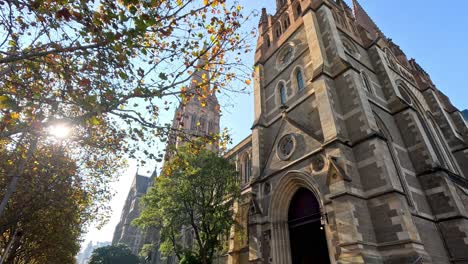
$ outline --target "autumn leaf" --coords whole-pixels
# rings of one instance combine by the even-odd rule
[[[100,122],[98,118],[94,116],[90,118],[89,121],[91,124],[96,126],[100,124]]]
[[[11,118],[14,119],[19,119],[20,116],[19,113],[15,112],[12,112],[10,115]]]
[[[29,184],[31,179],[27,173],[35,169],[34,178],[41,181],[49,176],[66,176],[81,187],[72,191],[65,201],[72,203],[77,202],[84,212],[70,212],[87,223],[104,219],[110,193],[107,183],[115,176],[124,156],[134,158],[142,152],[141,160],[156,162],[160,142],[167,142],[173,130],[159,118],[175,108],[164,102],[175,99],[183,107],[197,96],[204,105],[211,91],[223,92],[242,91],[242,87],[230,89],[231,82],[250,78],[251,68],[245,65],[239,55],[245,52],[250,34],[245,34],[238,25],[247,24],[240,14],[238,3],[217,0],[189,1],[184,0],[166,1],[125,0],[111,1],[98,0],[68,1],[41,1],[37,0],[27,5],[9,4],[8,16],[0,16],[0,31],[8,33],[0,48],[0,63],[5,70],[0,77],[2,85],[0,97],[0,108],[3,112],[0,124],[2,135],[0,142],[0,166],[4,165],[3,171],[13,171],[22,178],[20,184]],[[75,256],[77,236],[82,236],[84,224],[77,220],[76,229],[55,230],[64,226],[47,220],[71,218],[59,210],[48,207],[51,217],[43,219],[34,219],[42,227],[28,230],[32,235],[43,230],[49,244],[55,239],[57,246],[65,256]],[[54,248],[43,247],[36,238],[27,242],[22,240],[10,250],[14,263],[73,263],[71,259],[53,259]],[[41,134],[35,154],[42,159],[32,167],[21,168],[18,161],[29,157],[21,146],[26,146]],[[73,136],[59,141],[46,135],[53,123],[73,124]],[[52,159],[53,153],[44,149],[49,146],[59,149],[63,157],[69,157],[70,166],[58,166],[65,171],[53,171],[53,164],[61,158]],[[4,198],[13,205],[29,194],[25,185],[18,188],[20,194]],[[27,207],[22,204],[3,211],[0,207],[0,227],[6,213],[18,217],[16,213]],[[38,246],[37,254],[25,259],[22,246]],[[204,143],[217,145],[220,137],[213,137]],[[44,182],[35,182],[44,190],[53,190]],[[71,190],[66,186],[58,186],[56,190]],[[20,223],[12,218],[12,227]],[[62,244],[71,246],[65,249],[59,248]],[[192,78],[197,71],[201,77]],[[218,143],[222,150],[225,143]],[[86,197],[87,201],[80,201],[81,197]],[[222,111],[217,104],[216,112]],[[23,137],[25,142],[16,142]],[[4,235],[12,235],[5,230]],[[67,231],[74,233],[68,237]]]
[[[68,9],[67,8],[64,8],[60,9],[60,10],[56,12],[56,18],[58,19],[62,19],[62,18],[66,20],[66,21],[70,21],[70,19],[72,15]]]
[[[79,85],[81,86],[85,86],[83,87],[89,86],[91,85],[91,81],[89,79],[85,78],[84,78],[80,80]]]
[[[1,95],[0,98],[0,108],[4,109],[9,107],[8,106],[9,97],[5,95]]]

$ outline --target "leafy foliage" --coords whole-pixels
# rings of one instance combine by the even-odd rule
[[[193,255],[192,252],[185,252],[185,253],[179,263],[180,264],[202,264],[202,262],[199,257]]]
[[[156,179],[155,184],[143,199],[143,209],[140,217],[134,220],[134,224],[145,228],[150,227],[156,227],[161,228],[161,249],[165,255],[176,254],[179,259],[194,263],[198,260],[204,264],[212,263],[214,254],[221,249],[223,241],[221,237],[227,233],[235,222],[232,213],[233,205],[240,195],[240,187],[235,166],[223,158],[218,156],[213,152],[205,149],[203,144],[187,144],[180,149],[164,167],[162,175]],[[182,235],[183,231],[186,237],[193,233],[193,239],[182,241]]]
[[[101,199],[107,200],[98,193],[94,193],[93,187],[80,176],[82,169],[70,157],[66,156],[59,145],[47,145],[39,144],[24,169],[23,176],[20,181],[15,196],[11,201],[0,219],[0,250],[5,251],[10,243],[6,263],[73,263],[74,257],[80,248],[79,241],[81,234],[86,223],[94,218],[94,212],[100,207],[95,201]],[[10,149],[0,145],[0,189],[6,188],[9,178],[5,176],[16,167],[19,159],[23,159],[24,153],[24,148],[28,147],[31,142],[24,140],[23,144]]]
[[[40,133],[57,123],[65,123],[74,128],[74,141],[81,146],[134,153],[137,144],[124,139],[143,140],[151,143],[155,135],[160,137],[168,133],[168,127],[159,121],[160,113],[169,110],[170,100],[163,98],[175,96],[184,103],[198,95],[202,103],[210,94],[221,91],[232,79],[248,77],[238,55],[249,48],[239,30],[243,18],[240,6],[226,4],[223,0],[203,1],[187,0],[167,1],[111,0],[57,1],[0,1],[0,24],[2,28],[0,38],[0,138],[26,132]],[[197,83],[191,82],[193,75],[202,73]]]
[[[43,221],[45,230],[36,230],[30,234],[44,233],[28,240],[28,245],[37,244],[45,250],[58,247],[59,243],[54,243],[47,249],[46,237],[53,234],[70,233],[69,239],[79,237],[87,223],[97,220],[101,223],[109,209],[106,205],[111,196],[109,185],[126,155],[134,157],[141,153],[146,158],[160,161],[164,154],[153,150],[160,140],[164,141],[169,134],[180,133],[184,129],[174,131],[160,118],[170,109],[172,101],[177,100],[185,104],[197,96],[201,104],[211,94],[231,90],[229,82],[236,79],[245,80],[251,71],[242,64],[239,55],[251,49],[246,43],[247,35],[239,34],[240,26],[245,19],[240,6],[227,4],[224,0],[173,0],[169,1],[125,0],[69,0],[22,0],[8,1],[0,0],[0,148],[5,151],[1,160],[0,216],[5,244],[18,228],[26,230],[28,223]],[[65,139],[50,136],[50,130],[61,126],[68,127],[71,132]],[[68,227],[62,222],[55,225],[47,221],[53,219],[73,219]],[[71,243],[65,255],[74,254],[76,244]],[[12,251],[20,258],[26,258],[27,253]],[[194,75],[199,77],[195,83],[191,81]],[[34,205],[44,208],[35,212]],[[55,201],[47,206],[49,199]],[[55,186],[58,181],[64,186]],[[67,164],[56,164],[59,160]],[[29,194],[27,188],[33,189]]]
[[[126,245],[121,244],[117,245],[112,245],[95,249],[93,252],[89,261],[89,264],[136,264],[140,263],[139,258],[131,252],[131,251]]]

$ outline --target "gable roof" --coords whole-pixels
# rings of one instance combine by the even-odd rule
[[[378,36],[383,36],[383,34],[381,31],[372,19],[367,13],[357,0],[353,0],[353,8],[354,16],[356,20],[356,22],[360,25],[366,30],[372,34],[372,37],[376,38]]]

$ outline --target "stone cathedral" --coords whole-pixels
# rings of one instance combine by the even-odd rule
[[[234,209],[236,218],[243,224],[242,230],[234,230],[228,240],[228,249],[220,256],[218,263],[239,264],[408,263],[468,263],[468,126],[463,116],[436,87],[430,77],[414,59],[408,59],[404,52],[381,31],[356,0],[350,8],[343,0],[277,0],[277,11],[273,16],[262,10],[255,58],[256,74],[254,85],[254,122],[251,135],[230,150],[226,157],[236,163],[242,180],[243,199]],[[202,132],[219,129],[219,118],[208,108],[206,115],[191,106],[184,114],[190,121],[203,123]],[[235,232],[243,232],[244,236],[236,236]],[[155,258],[153,263],[164,263]],[[215,122],[209,126],[207,119]]]

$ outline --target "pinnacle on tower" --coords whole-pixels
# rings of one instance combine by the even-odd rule
[[[384,35],[372,19],[363,8],[359,3],[357,0],[353,0],[353,6],[354,16],[356,20],[356,22],[360,25],[371,34],[373,38],[377,38],[379,36],[384,36]]]
[[[261,25],[263,23],[268,23],[268,16],[266,8],[262,8],[261,13],[260,22],[259,20],[259,25]]]
[[[154,180],[155,177],[156,179],[157,175],[157,167],[155,167],[153,172],[152,173],[150,178]]]
[[[196,68],[192,74],[190,83],[189,92],[193,94],[194,98],[187,103],[190,104],[199,104],[199,97],[196,91],[198,89],[205,89],[208,94],[207,95],[206,102],[211,105],[214,106],[218,105],[218,101],[216,95],[216,91],[209,86],[211,86],[210,73],[206,68],[206,64],[210,62],[207,61],[207,54],[204,54],[198,59]],[[203,51],[206,51],[208,49],[206,43],[203,48]],[[178,108],[179,111],[182,110],[183,105],[181,103]]]

